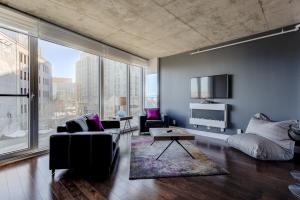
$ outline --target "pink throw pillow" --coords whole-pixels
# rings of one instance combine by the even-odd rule
[[[147,119],[150,120],[160,120],[160,109],[158,108],[150,108],[148,109],[147,110]]]
[[[98,114],[96,114],[91,116],[87,119],[93,121],[95,126],[95,127],[91,129],[95,129],[92,131],[104,131],[104,128],[101,122],[101,120]]]

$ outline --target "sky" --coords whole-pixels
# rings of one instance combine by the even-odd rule
[[[157,74],[150,74],[146,76],[146,82],[147,80],[146,88],[146,92],[147,96],[157,96]]]
[[[75,67],[76,61],[78,61],[80,57],[80,51],[63,46],[48,42],[40,39],[38,45],[42,52],[43,57],[52,64],[52,73],[53,77],[61,77],[72,78],[73,82],[75,81]]]

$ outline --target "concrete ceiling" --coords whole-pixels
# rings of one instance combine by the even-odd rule
[[[23,1],[17,0],[0,0],[0,2],[9,6],[46,20],[74,31],[125,50],[145,58],[162,57],[200,48],[224,42],[258,33],[293,24],[300,22],[300,0],[27,0]]]

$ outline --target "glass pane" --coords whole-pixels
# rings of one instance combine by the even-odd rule
[[[109,118],[119,116],[124,116],[128,115],[127,108],[127,65],[123,63],[118,62],[107,59],[103,59],[104,81],[103,80],[104,86],[104,118]]]
[[[56,132],[57,125],[65,125],[65,122],[75,117],[88,112],[99,113],[99,57],[97,56],[59,45],[41,40],[39,40],[39,147],[46,147],[49,143],[49,136]]]
[[[23,97],[0,97],[1,104],[0,105],[0,113],[1,111],[0,120],[0,154],[2,154],[28,148],[28,114],[29,110],[28,105],[28,99]]]
[[[157,72],[153,72],[148,69],[146,70],[145,83],[145,108],[157,108],[158,106],[158,79]]]
[[[28,61],[27,63],[28,57],[28,36],[11,31],[4,29],[0,28],[0,86],[1,84],[0,90],[0,94],[21,94],[21,88],[28,88]],[[26,75],[24,78],[24,73]]]
[[[130,115],[134,116],[133,122],[133,126],[138,126],[139,118],[142,112],[142,68],[134,66],[130,66]]]
[[[4,29],[0,28],[0,94],[24,94],[28,92],[29,85],[28,80],[28,51],[28,36]],[[29,148],[28,137],[28,115],[29,111],[28,100],[26,97],[0,97],[0,154],[8,153]],[[24,73],[26,73],[26,80],[24,77]]]

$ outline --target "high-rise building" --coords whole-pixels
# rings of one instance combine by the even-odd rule
[[[52,78],[53,90],[53,108],[52,112],[56,113],[57,116],[58,114],[63,112],[66,113],[70,113],[71,115],[75,115],[76,110],[75,108],[76,98],[75,83],[73,83],[72,78],[54,77]]]
[[[39,98],[39,115],[40,121],[39,128],[42,129],[46,129],[50,128],[45,124],[49,124],[47,122],[51,120],[51,110],[53,109],[53,105],[51,103],[53,98],[53,94],[52,92],[53,88],[52,81],[52,68],[51,63],[50,63],[44,58],[43,57],[41,52],[39,52],[38,64],[39,68],[39,74],[38,78],[39,88],[38,94]]]
[[[0,66],[1,70],[0,83],[0,90],[2,94],[23,94],[26,88],[27,92],[28,86],[28,82],[22,80],[25,72],[27,78],[28,70],[27,60],[28,45],[25,38],[21,38],[19,35],[11,33],[5,29],[1,29],[0,36]],[[27,129],[23,126],[27,126],[27,118],[23,114],[25,110],[27,113],[27,99],[10,97],[1,97],[0,114],[0,127],[1,131],[0,135],[7,135],[12,133],[20,129]]]
[[[77,96],[76,94],[77,113],[98,112],[99,112],[99,67],[98,69],[99,63],[99,58],[93,55],[87,53],[81,52],[80,54],[80,58],[76,63],[76,88]]]
[[[104,86],[103,84],[104,92],[104,117],[107,118],[115,116],[119,110],[121,110],[119,99],[123,97],[127,97],[127,66],[126,64],[115,61],[108,59],[103,58],[103,70],[104,72],[103,79]],[[126,105],[123,105],[123,110],[127,115]],[[126,104],[129,102],[125,102]]]

